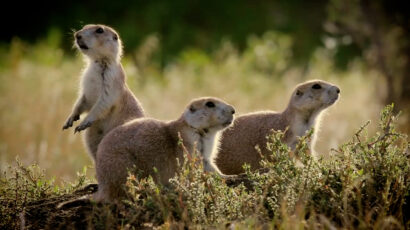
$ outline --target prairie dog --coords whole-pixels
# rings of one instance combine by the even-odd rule
[[[64,125],[63,130],[71,127],[75,121],[79,120],[82,113],[88,112],[88,114],[82,122],[75,128],[75,132],[79,132],[86,129],[84,141],[88,150],[94,161],[98,146],[104,135],[115,127],[135,118],[144,117],[144,112],[139,102],[135,97],[126,84],[124,71],[120,61],[122,50],[121,40],[115,30],[105,25],[87,25],[74,34],[75,40],[75,46],[83,53],[86,58],[87,66],[82,75],[79,96],[74,106],[70,115]]]
[[[215,159],[215,163],[221,172],[227,175],[239,174],[244,172],[242,165],[246,163],[250,165],[252,170],[260,168],[260,163],[261,157],[255,146],[259,146],[263,155],[271,154],[266,148],[267,138],[272,132],[272,130],[279,130],[283,131],[287,128],[283,141],[292,149],[294,149],[299,137],[303,136],[306,132],[317,124],[318,117],[321,112],[336,102],[339,96],[340,90],[338,87],[327,82],[319,80],[312,80],[298,85],[293,92],[289,103],[286,109],[281,113],[270,111],[257,112],[239,116],[235,120],[234,124],[222,133],[220,149]],[[311,142],[316,140],[314,135]]]
[[[195,147],[203,157],[205,171],[214,171],[219,172],[213,163],[213,159],[219,140],[218,132],[228,126],[232,123],[235,111],[233,107],[216,98],[207,97],[194,100],[189,104],[182,115],[179,119],[167,122],[157,120],[149,118],[144,118],[136,119],[116,128],[104,137],[98,149],[96,165],[96,174],[99,186],[98,191],[94,197],[96,201],[113,201],[120,197],[124,194],[123,185],[125,184],[128,173],[134,167],[142,177],[153,176],[154,180],[163,184],[168,184],[170,178],[174,176],[178,169],[177,158],[181,164],[183,161],[183,150],[179,143],[179,133],[183,141],[183,144],[187,149],[189,153],[193,152]],[[154,174],[154,166],[158,170]]]

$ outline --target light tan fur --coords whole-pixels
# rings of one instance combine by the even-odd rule
[[[257,112],[239,116],[235,120],[234,124],[222,133],[220,149],[215,159],[216,165],[223,174],[230,175],[244,173],[243,164],[248,163],[253,170],[260,168],[260,164],[261,156],[255,147],[259,145],[262,155],[272,154],[266,149],[267,138],[272,132],[272,130],[279,130],[283,131],[287,129],[283,141],[289,146],[294,149],[299,137],[305,135],[308,130],[318,124],[318,117],[322,111],[334,103],[338,98],[340,91],[338,87],[327,82],[319,80],[313,80],[298,85],[293,92],[289,103],[286,109],[281,113],[270,111]],[[315,142],[315,132],[312,141]],[[319,90],[311,87],[318,87],[319,84]]]
[[[136,169],[136,173],[140,172],[142,177],[152,176],[154,180],[163,184],[168,184],[170,178],[174,176],[178,169],[177,158],[181,164],[183,161],[183,151],[182,146],[178,144],[180,135],[187,150],[191,154],[196,146],[196,149],[203,157],[205,171],[214,171],[219,172],[212,162],[219,140],[218,132],[231,124],[233,119],[234,109],[232,106],[216,98],[207,97],[194,100],[189,104],[180,118],[176,120],[167,122],[157,120],[149,118],[142,118],[131,121],[111,131],[102,141],[98,149],[96,165],[96,172],[99,185],[98,191],[94,198],[98,201],[113,201],[120,197],[124,194],[123,186],[125,183],[129,170]],[[156,174],[154,171],[154,166],[157,170]]]
[[[122,50],[121,40],[115,30],[105,25],[87,25],[74,34],[76,47],[84,54],[86,58],[87,66],[81,77],[82,78],[79,96],[70,115],[62,128],[67,129],[71,127],[75,121],[80,119],[80,115],[85,112],[89,112],[84,120],[75,128],[75,132],[79,132],[86,129],[84,139],[86,145],[90,154],[95,162],[98,144],[107,133],[114,128],[132,119],[144,116],[144,112],[139,102],[135,97],[126,84],[124,71],[120,61]]]

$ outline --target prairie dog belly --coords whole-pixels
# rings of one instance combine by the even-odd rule
[[[85,96],[87,104],[89,106],[89,110],[96,103],[102,91],[103,87],[103,83],[101,78],[102,77],[97,74],[95,70],[91,70],[86,72],[83,78],[82,87],[84,96]]]
[[[74,33],[75,45],[80,52],[85,56],[86,66],[82,71],[80,83],[79,95],[68,118],[63,126],[63,130],[67,129],[73,126],[75,122],[81,119],[80,124],[75,127],[75,133],[85,130],[85,143],[91,156],[95,160],[98,145],[104,135],[115,127],[124,123],[133,118],[144,117],[144,112],[139,102],[128,88],[125,81],[126,77],[124,70],[121,64],[122,44],[118,34],[113,28],[103,25],[88,24]],[[85,117],[81,115],[87,113]]]

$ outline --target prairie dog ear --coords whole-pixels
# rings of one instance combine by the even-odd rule
[[[196,108],[192,105],[189,107],[190,112],[192,113],[196,112]]]
[[[296,93],[297,96],[302,96],[303,94],[303,92],[299,90],[297,90]]]

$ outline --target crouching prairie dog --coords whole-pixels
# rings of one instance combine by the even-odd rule
[[[144,112],[139,102],[135,97],[126,84],[124,71],[120,61],[122,50],[121,40],[115,30],[105,25],[87,25],[74,34],[75,40],[75,45],[86,58],[87,65],[82,75],[81,80],[79,96],[74,106],[70,115],[64,125],[63,130],[72,127],[74,122],[80,119],[80,115],[85,112],[89,113],[82,122],[75,128],[75,132],[79,132],[86,129],[84,140],[90,154],[94,161],[98,146],[104,135],[114,128],[132,119],[144,116]]]
[[[98,191],[94,197],[96,201],[113,201],[120,197],[124,194],[123,186],[126,181],[128,170],[137,170],[134,172],[144,177],[151,175],[156,181],[166,185],[171,177],[178,171],[177,158],[182,164],[183,160],[183,151],[182,146],[178,144],[180,135],[188,152],[193,152],[195,147],[203,157],[205,171],[219,171],[213,164],[213,157],[217,148],[219,140],[218,132],[228,126],[232,123],[235,111],[232,106],[216,98],[206,97],[194,100],[189,104],[182,115],[179,119],[167,122],[157,120],[149,118],[144,118],[136,119],[116,128],[104,137],[98,149],[96,165],[96,174],[99,186]],[[155,167],[158,172],[153,172]]]
[[[239,116],[235,120],[234,124],[222,133],[220,149],[215,159],[215,163],[221,172],[227,175],[239,174],[244,172],[243,167],[245,163],[249,164],[253,170],[260,168],[260,163],[261,157],[259,153],[254,147],[258,145],[263,155],[271,154],[266,148],[267,138],[272,132],[272,130],[279,130],[283,131],[288,128],[284,136],[284,143],[294,149],[299,137],[303,136],[310,129],[318,124],[318,117],[323,110],[335,103],[339,96],[340,90],[337,86],[321,80],[312,80],[298,85],[293,92],[289,103],[286,109],[281,113],[270,111],[257,112]],[[314,142],[315,138],[314,136],[311,141]]]

